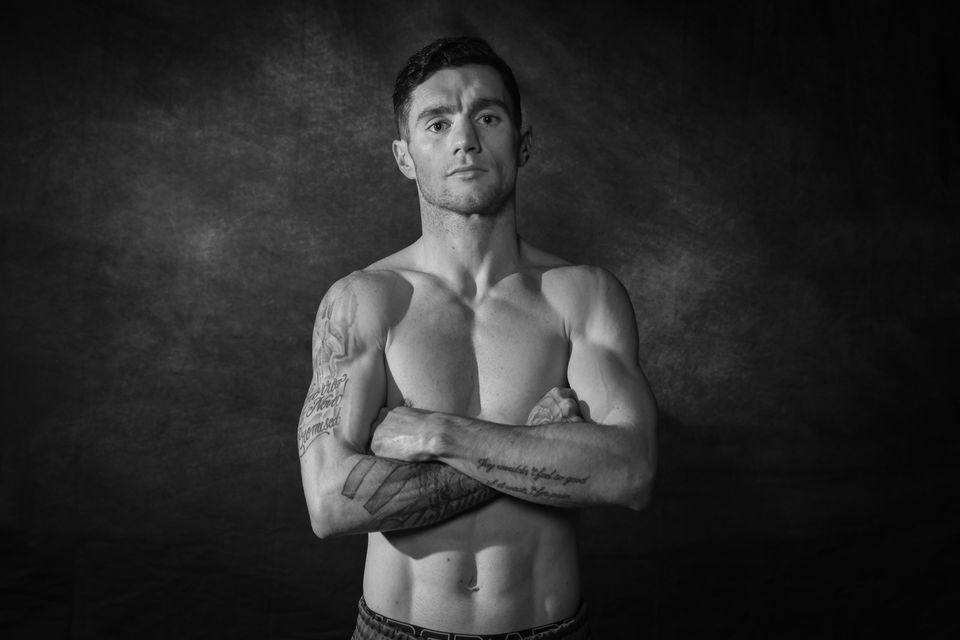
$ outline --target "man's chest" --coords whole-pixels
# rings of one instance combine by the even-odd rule
[[[479,305],[469,305],[454,297],[433,291],[413,295],[401,321],[392,328],[386,351],[388,378],[388,400],[395,404],[402,399],[419,408],[482,417],[489,420],[516,423],[523,420],[534,403],[552,386],[564,385],[569,352],[561,317],[542,296],[532,292],[521,290],[490,297]]]

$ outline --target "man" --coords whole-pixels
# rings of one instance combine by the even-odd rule
[[[465,38],[438,40],[414,55],[398,76],[393,98],[399,137],[392,145],[399,171],[417,184],[423,234],[414,244],[334,284],[321,302],[313,336],[313,377],[298,428],[303,486],[314,531],[320,537],[367,532],[368,546],[360,613],[354,638],[587,638],[579,581],[574,507],[616,504],[639,510],[647,503],[655,468],[655,404],[637,362],[637,333],[631,304],[622,286],[603,269],[572,265],[527,244],[516,235],[516,175],[530,155],[530,130],[522,126],[520,96],[511,70],[482,40]]]

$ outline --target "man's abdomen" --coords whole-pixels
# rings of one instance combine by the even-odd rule
[[[421,626],[440,630],[479,633],[499,633],[536,626],[574,615],[580,602],[577,550],[575,539],[575,512],[539,506],[505,497],[447,522],[424,529],[384,534],[370,534],[364,582],[364,596],[370,608],[386,616]]]

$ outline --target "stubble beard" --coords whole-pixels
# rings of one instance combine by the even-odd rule
[[[421,186],[420,192],[423,199],[434,208],[438,210],[452,213],[464,217],[475,216],[483,218],[495,217],[503,211],[506,204],[515,194],[515,184],[511,184],[508,189],[498,190],[493,186],[478,190],[472,190],[467,193],[457,194],[444,187],[435,191]]]

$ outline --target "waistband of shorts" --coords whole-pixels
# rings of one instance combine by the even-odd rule
[[[583,601],[574,616],[558,621],[522,630],[496,634],[476,634],[440,631],[426,628],[390,618],[371,610],[362,596],[359,602],[358,632],[364,627],[381,638],[387,638],[394,640],[558,640],[580,636],[576,632],[585,630],[587,621],[586,605]]]

